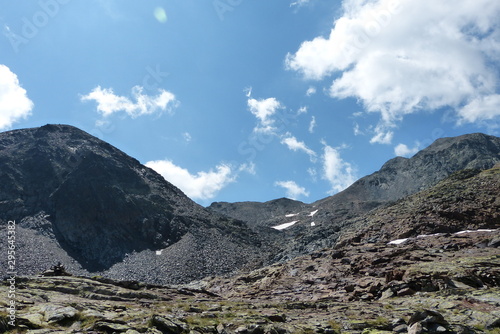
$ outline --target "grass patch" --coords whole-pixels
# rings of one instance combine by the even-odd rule
[[[335,320],[330,320],[329,319],[328,324],[330,327],[335,333],[340,334],[343,328],[342,324]]]

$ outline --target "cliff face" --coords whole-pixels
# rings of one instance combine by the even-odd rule
[[[116,264],[137,256],[144,251],[164,250],[186,260],[191,257],[199,259],[206,268],[192,269],[188,265],[180,269],[179,280],[189,271],[189,277],[196,276],[204,272],[210,273],[230,270],[245,262],[246,253],[255,253],[260,241],[243,223],[208,211],[195,203],[157,173],[110,145],[74,127],[62,125],[47,125],[39,128],[11,131],[0,134],[0,218],[4,224],[9,220],[16,220],[20,229],[30,230],[53,246],[35,250],[28,240],[20,240],[25,246],[23,252],[44,252],[50,248],[61,250],[85,270],[92,272],[107,270]],[[221,249],[226,242],[229,248],[237,248],[241,250],[225,260],[217,260],[217,255],[204,251],[207,247]],[[173,246],[190,237],[191,245]],[[43,269],[36,263],[32,263],[32,268]],[[29,235],[29,230],[20,232]],[[31,266],[25,263],[26,269]]]

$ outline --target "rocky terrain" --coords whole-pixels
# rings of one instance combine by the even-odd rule
[[[215,277],[186,286],[162,286],[145,284],[135,281],[115,281],[101,277],[18,277],[16,281],[16,330],[9,326],[8,313],[0,312],[0,332],[41,334],[46,333],[218,333],[272,334],[301,333],[492,333],[500,332],[500,231],[485,231],[414,238],[400,244],[357,244],[319,251],[293,260],[285,264],[275,265],[233,277]],[[2,295],[7,295],[11,283],[5,280],[0,288]],[[3,298],[0,303],[3,310],[7,310],[8,300]]]
[[[268,334],[307,333],[329,334],[352,333],[479,333],[496,334],[500,332],[500,138],[478,134],[439,140],[410,159],[397,158],[388,162],[377,172],[360,180],[340,194],[311,204],[284,199],[261,203],[215,203],[206,209],[196,204],[161,176],[115,148],[73,127],[49,124],[40,128],[0,133],[0,238],[7,241],[9,221],[16,221],[16,275],[7,274],[7,257],[0,258],[3,279],[0,288],[0,333],[165,333]],[[39,275],[59,261],[65,266]],[[7,254],[7,243],[1,243],[0,252]]]
[[[6,241],[7,221],[16,221],[17,269],[20,274],[36,274],[61,260],[72,272],[83,274],[97,273],[120,279],[138,279],[154,282],[185,282],[204,277],[209,274],[230,272],[264,254],[261,239],[242,222],[209,211],[195,203],[160,175],[108,144],[74,127],[63,125],[47,125],[42,127],[5,132],[0,135],[0,237]],[[1,243],[0,248],[2,254],[6,252],[7,243]],[[4,269],[6,258],[2,256],[0,264]]]
[[[390,160],[382,166],[380,170],[359,180],[342,192],[310,204],[294,201],[293,206],[287,201],[273,201],[262,203],[241,202],[237,203],[213,203],[209,209],[243,220],[250,224],[257,218],[262,217],[260,210],[265,208],[266,214],[264,221],[260,220],[260,225],[271,226],[284,226],[283,224],[295,222],[292,226],[283,230],[285,248],[274,257],[274,261],[285,261],[301,255],[308,254],[321,248],[334,246],[337,239],[349,220],[357,218],[374,209],[386,205],[422,190],[427,189],[453,173],[466,169],[482,170],[491,168],[500,161],[500,138],[478,133],[455,137],[439,139],[410,158],[398,157]]]

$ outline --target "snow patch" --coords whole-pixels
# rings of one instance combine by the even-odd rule
[[[494,229],[479,229],[477,230],[470,230],[460,231],[453,234],[455,235],[459,235],[467,233],[487,232],[495,232],[498,230]],[[392,244],[397,245],[401,244],[412,238],[407,238],[405,239],[399,239],[391,241],[387,244]],[[420,235],[416,237],[418,238],[422,238],[434,236],[440,236],[445,234],[443,233],[435,233],[437,234],[425,235]]]
[[[314,210],[316,211],[312,211],[309,215],[311,217],[312,217],[320,210]]]
[[[484,229],[480,229],[476,230],[467,230],[454,233],[456,235],[458,235],[468,233],[485,232],[495,232],[498,230]]]
[[[311,222],[311,226],[313,227],[316,226],[315,222]]]
[[[273,228],[277,230],[283,230],[287,228],[292,226],[298,222],[299,221],[294,221],[287,223],[272,227]]]
[[[161,255],[162,254],[162,250],[156,250],[156,255]]]
[[[400,239],[394,240],[389,242],[388,244],[392,244],[397,245],[401,244],[407,241],[410,238],[406,238],[404,239]]]
[[[443,233],[434,233],[436,234],[424,235],[420,235],[416,237],[418,238],[422,238],[436,236],[440,236],[445,234]]]
[[[294,213],[296,214],[288,214],[284,216],[288,218],[293,217],[299,215],[299,213]]]

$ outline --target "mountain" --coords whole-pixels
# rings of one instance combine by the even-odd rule
[[[434,186],[346,221],[341,232],[340,241],[335,247],[318,250],[291,260],[232,275],[212,277],[178,286],[163,286],[134,281],[119,281],[99,276],[89,277],[47,275],[16,278],[16,298],[23,303],[16,311],[16,324],[21,331],[47,333],[51,332],[70,333],[225,333],[229,334],[290,333],[423,333],[466,334],[497,333],[500,328],[500,229],[500,165],[484,171],[468,169],[454,173]],[[0,333],[12,330],[8,313],[0,311]],[[12,281],[4,281],[0,286],[0,294],[7,296],[12,292]],[[0,300],[0,305],[8,309],[9,299]]]
[[[39,128],[25,129],[0,133],[0,220],[4,228],[8,221],[16,221],[16,240],[19,274],[39,273],[59,261],[75,272],[88,273],[100,273],[123,279],[130,278],[163,282],[183,282],[213,274],[228,272],[240,267],[263,253],[259,237],[242,222],[207,210],[195,203],[160,175],[114,147],[74,127],[65,125],[47,125]],[[2,253],[7,245],[2,243]]]
[[[287,240],[284,249],[275,257],[275,261],[282,261],[326,247],[335,245],[340,231],[344,229],[348,220],[364,214],[374,209],[433,186],[443,179],[455,172],[465,169],[486,169],[491,168],[500,161],[500,138],[479,133],[475,133],[454,137],[439,139],[410,158],[397,157],[386,162],[379,171],[360,179],[342,192],[310,204],[295,203],[297,210],[292,217],[282,214],[288,210],[281,202],[267,202],[263,204],[251,204],[256,211],[251,212],[247,203],[213,203],[209,209],[242,219],[251,225],[256,224],[255,218],[265,215],[257,211],[266,208],[266,226],[278,226],[295,222],[291,227],[282,231]]]
[[[467,169],[456,172],[440,182],[435,186],[399,200],[392,204],[378,208],[366,214],[352,219],[348,221],[348,227],[343,230],[339,239],[338,245],[345,245],[356,243],[390,242],[392,240],[400,240],[417,237],[423,235],[448,234],[466,230],[496,229],[500,228],[500,163],[490,169],[482,171],[477,169]]]
[[[346,302],[377,300],[381,302],[397,296],[396,304],[403,307],[412,303],[439,305],[438,296],[460,296],[471,294],[474,289],[485,289],[490,296],[496,294],[493,304],[498,304],[498,289],[500,285],[500,164],[485,171],[469,169],[454,173],[434,186],[345,222],[339,241],[334,247],[321,249],[283,263],[278,263],[232,277],[208,278],[201,283],[208,290],[230,299],[264,298],[268,300]],[[460,302],[463,298],[447,298],[448,303]],[[429,292],[442,292],[431,296]],[[493,318],[500,316],[498,311]]]
[[[21,274],[36,274],[61,261],[70,272],[83,275],[100,275],[122,280],[132,279],[154,283],[183,283],[209,276],[250,269],[276,262],[282,262],[335,245],[340,240],[344,242],[383,240],[384,234],[364,231],[368,227],[388,233],[399,230],[399,236],[430,230],[439,217],[453,219],[458,226],[482,226],[489,212],[469,210],[461,211],[453,206],[461,203],[458,197],[449,196],[451,212],[444,207],[437,214],[419,215],[416,221],[411,210],[405,224],[377,226],[384,222],[364,215],[434,185],[454,172],[466,169],[489,169],[500,161],[500,138],[479,134],[440,139],[410,159],[398,157],[389,161],[378,171],[359,180],[339,194],[308,204],[283,198],[267,202],[213,203],[208,209],[196,204],[160,175],[114,147],[74,127],[63,125],[47,125],[39,128],[17,130],[0,133],[0,238],[7,238],[9,221],[16,221],[16,270]],[[7,267],[6,258],[0,258],[0,266]],[[7,243],[1,243],[0,252],[6,252]],[[474,200],[483,203],[487,198],[475,196]],[[411,226],[418,223],[420,228],[412,230]],[[486,189],[476,185],[476,191]],[[494,197],[494,187],[488,194]]]

